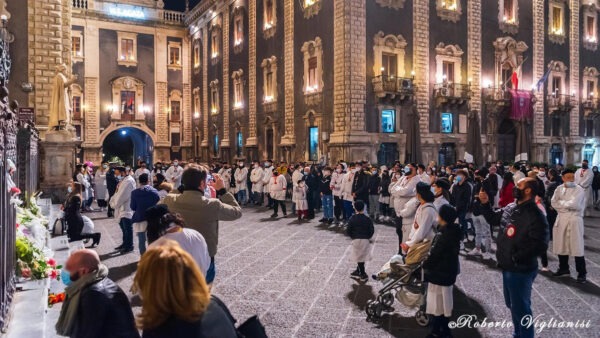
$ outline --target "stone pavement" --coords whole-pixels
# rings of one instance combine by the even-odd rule
[[[415,310],[406,308],[396,301],[393,306],[396,312],[386,315],[379,323],[367,322],[364,308],[367,300],[374,298],[382,284],[375,281],[360,285],[348,277],[355,266],[350,260],[350,240],[340,228],[329,229],[315,221],[299,224],[295,218],[272,220],[267,209],[246,208],[242,219],[235,222],[222,222],[220,226],[219,252],[216,258],[217,274],[213,292],[222,298],[240,322],[255,314],[259,315],[270,337],[424,337],[428,330],[418,326],[414,318]],[[568,278],[554,279],[547,273],[540,273],[535,282],[532,298],[534,315],[543,315],[542,319],[553,318],[557,321],[589,320],[591,327],[586,329],[544,329],[539,337],[600,337],[600,231],[600,212],[596,218],[586,218],[586,254],[589,283],[581,285]],[[510,322],[510,313],[504,305],[501,274],[492,261],[461,257],[461,271],[454,292],[454,316],[469,314],[478,316],[479,320]],[[140,300],[129,292],[139,257],[137,253],[120,256],[111,252],[120,242],[121,233],[114,219],[107,219],[101,213],[93,213],[97,229],[102,232],[102,242],[98,248],[102,261],[110,267],[110,276],[130,295],[135,311],[139,311]],[[376,272],[397,250],[397,239],[394,228],[377,224],[374,240],[373,260],[365,265],[369,274]],[[512,329],[500,328],[462,328],[453,330],[455,337],[510,337]],[[558,264],[555,256],[550,255],[550,268],[554,270]],[[54,324],[53,319],[48,319],[49,333]],[[571,267],[574,278],[574,263],[571,259]]]

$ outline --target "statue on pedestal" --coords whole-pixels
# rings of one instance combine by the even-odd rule
[[[53,83],[49,113],[48,130],[60,130],[62,126],[64,129],[69,130],[71,119],[72,107],[71,109],[70,86],[77,81],[77,76],[67,76],[67,67],[64,63],[56,67],[57,73],[54,78]]]

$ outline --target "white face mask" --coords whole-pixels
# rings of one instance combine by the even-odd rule
[[[173,164],[176,168],[177,167],[179,163],[178,162],[174,162]]]
[[[338,173],[342,173],[342,169],[341,168],[337,168],[336,171]]]
[[[546,173],[544,172],[539,172],[538,175],[540,177],[545,177],[546,175]]]

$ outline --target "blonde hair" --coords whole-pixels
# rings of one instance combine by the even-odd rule
[[[172,183],[164,182],[160,184],[158,188],[160,189],[158,190],[163,190],[169,193],[170,192],[172,191],[173,187]]]
[[[161,325],[171,316],[189,322],[193,322],[199,320],[208,307],[210,300],[210,293],[204,277],[191,255],[182,249],[176,241],[166,240],[159,245],[149,248],[141,258],[134,280],[132,291],[140,294],[143,303],[141,313],[137,317],[137,324],[140,329],[151,329]]]

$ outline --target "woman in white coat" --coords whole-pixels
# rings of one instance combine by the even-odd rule
[[[107,206],[108,206],[107,201],[108,194],[107,193],[106,175],[108,171],[108,163],[103,163],[101,167],[97,170],[94,176],[95,188],[95,197],[98,205],[101,211],[105,211]]]
[[[278,209],[280,205],[285,218],[287,215],[285,201],[286,196],[287,182],[284,176],[279,174],[278,170],[273,170],[269,185],[269,190],[270,196],[273,201],[274,205],[274,212],[271,216],[271,218],[276,218],[278,215]]]
[[[403,207],[398,214],[402,220],[402,238],[408,239],[411,232],[417,210],[420,205],[420,202],[416,196],[405,203]]]
[[[263,179],[264,171],[260,166],[258,162],[255,162],[252,170],[250,176],[250,180],[252,183],[252,192],[254,196],[253,200],[255,205],[262,205],[263,201],[263,185],[264,187]]]
[[[558,215],[553,228],[553,252],[559,257],[559,269],[552,275],[557,277],[562,276],[570,276],[568,257],[572,256],[575,258],[576,270],[578,274],[577,282],[582,283],[586,283],[586,266],[584,256],[584,226],[583,217],[585,209],[585,202],[586,198],[584,189],[575,183],[575,175],[573,171],[568,169],[562,172],[562,176],[564,183],[557,187],[552,198],[551,203],[552,207],[557,211]]]

